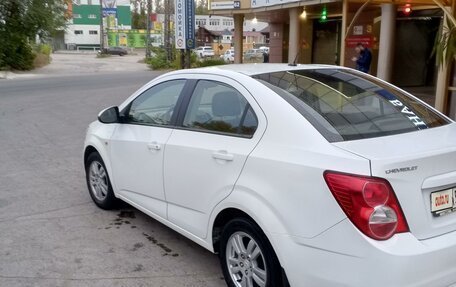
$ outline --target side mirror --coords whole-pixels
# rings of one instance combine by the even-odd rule
[[[98,114],[98,121],[100,121],[102,123],[108,124],[115,123],[119,123],[120,121],[119,108],[116,106],[105,109]]]

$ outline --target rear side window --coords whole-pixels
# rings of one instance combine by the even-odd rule
[[[258,123],[256,115],[248,102],[241,93],[232,87],[220,82],[213,81],[201,80],[197,84],[193,93],[183,122],[183,126],[189,128],[203,131],[227,134],[236,135],[246,137],[251,137],[257,129]]]
[[[299,70],[262,74],[253,76],[285,99],[313,124],[316,129],[330,142],[343,141],[384,136],[414,131],[441,126],[450,122],[446,119],[422,103],[398,90],[375,80],[368,78],[360,73],[345,70],[331,69],[317,69],[313,70]]]

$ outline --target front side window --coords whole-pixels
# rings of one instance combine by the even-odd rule
[[[174,109],[185,84],[185,80],[172,80],[154,86],[137,97],[131,104],[126,115],[126,122],[131,123],[153,125],[170,125]]]
[[[218,133],[237,135],[247,137],[251,137],[257,129],[258,121],[254,112],[247,100],[234,88],[223,83],[211,81],[201,80],[196,86],[189,104],[187,112],[184,119],[183,126],[189,128],[204,131],[210,131]]]
[[[446,125],[449,121],[420,102],[395,88],[365,76],[360,73],[346,70],[330,69],[316,69],[314,70],[298,70],[261,74],[254,77],[280,95],[301,113],[329,142],[352,140],[390,135],[403,133]]]

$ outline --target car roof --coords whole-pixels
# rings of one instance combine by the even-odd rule
[[[262,74],[287,71],[297,70],[312,69],[349,69],[344,67],[331,65],[311,64],[297,64],[295,67],[285,63],[255,63],[251,64],[236,64],[224,65],[201,68],[179,70],[171,73],[180,74],[187,73],[191,70],[191,73],[212,74],[220,74],[220,72],[225,71],[229,73],[238,73],[243,74],[248,76],[252,76]]]

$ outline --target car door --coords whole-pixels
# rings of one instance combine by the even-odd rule
[[[172,132],[176,116],[175,111],[186,82],[185,80],[180,79],[162,82],[145,91],[133,100],[122,112],[124,118],[123,123],[118,126],[111,139],[110,149],[113,178],[117,194],[129,201],[135,203],[161,217],[166,218],[166,205],[163,187],[163,163],[164,147]]]
[[[197,81],[191,97],[187,101],[185,114],[181,113],[179,121],[180,126],[176,128],[168,141],[165,153],[164,172],[165,189],[168,205],[168,220],[182,228],[201,238],[206,238],[208,221],[211,212],[218,203],[230,194],[248,156],[257,144],[266,128],[266,118],[253,98],[242,85],[235,81],[226,77],[205,75],[205,79]]]

